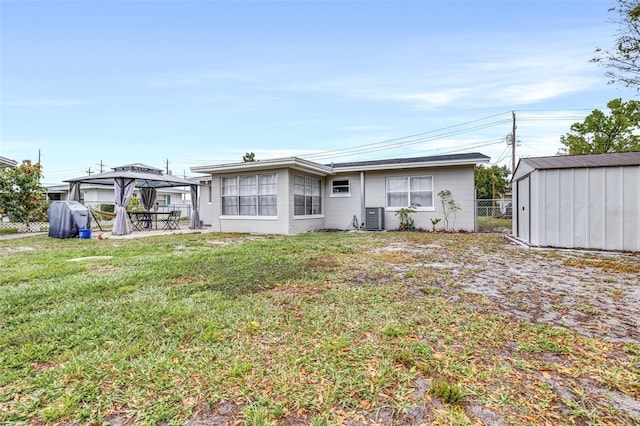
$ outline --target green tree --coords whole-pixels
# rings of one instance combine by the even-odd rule
[[[7,168],[0,170],[0,210],[2,210],[15,220],[27,223],[38,218],[41,213],[40,205],[44,197],[44,190],[40,183],[41,174],[41,167],[39,163],[33,164],[29,160],[25,160],[18,167],[12,168]]]
[[[478,199],[491,199],[495,196],[497,198],[509,191],[510,185],[509,179],[510,171],[507,166],[502,166],[494,165],[490,167],[480,165],[475,168],[475,187]]]
[[[610,79],[609,83],[618,83],[628,87],[635,88],[640,92],[640,5],[637,0],[618,0],[617,5],[609,9],[609,11],[618,15],[614,20],[618,27],[614,48],[610,49],[596,48],[596,55],[591,61],[595,63],[601,64],[607,68],[606,76]]]
[[[612,112],[608,115],[597,109],[587,116],[583,122],[571,124],[570,132],[560,138],[560,142],[565,146],[559,152],[566,154],[588,154],[633,151],[640,150],[640,137],[634,133],[640,128],[640,102],[632,100],[624,102],[619,98],[609,101],[607,106]]]
[[[255,162],[255,153],[253,152],[246,152],[242,159],[244,163],[245,162]]]

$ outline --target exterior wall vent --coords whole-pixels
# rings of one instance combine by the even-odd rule
[[[384,230],[384,207],[365,207],[365,229],[371,231],[380,231]]]

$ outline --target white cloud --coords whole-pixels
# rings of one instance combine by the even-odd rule
[[[438,91],[419,93],[397,94],[390,94],[387,99],[410,102],[415,107],[421,109],[428,109],[448,105],[457,102],[473,93],[476,90],[472,88],[451,88]]]

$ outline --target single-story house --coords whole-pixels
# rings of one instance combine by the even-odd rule
[[[12,167],[14,167],[17,165],[17,161],[4,157],[0,156],[0,169]]]
[[[489,157],[478,153],[367,161],[333,164],[321,164],[296,157],[282,158],[239,163],[192,167],[191,171],[206,174],[201,180],[200,219],[215,231],[290,234],[327,229],[342,230],[353,229],[386,230],[399,229],[400,221],[396,214],[399,209],[415,205],[417,211],[412,214],[416,228],[431,229],[431,218],[444,219],[444,210],[438,192],[445,190],[451,191],[451,197],[461,209],[449,215],[449,229],[472,231],[476,229],[474,170],[477,163],[488,163]],[[444,225],[443,219],[438,225],[441,230]]]
[[[525,158],[520,160],[512,178],[512,189],[514,197],[513,235],[520,240],[531,245],[570,248],[640,251],[640,152],[616,153]]]

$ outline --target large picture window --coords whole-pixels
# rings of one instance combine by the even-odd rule
[[[417,177],[391,177],[387,178],[387,207],[396,208],[408,207],[412,205],[428,208],[433,208],[433,176],[421,176]]]
[[[295,175],[294,178],[294,215],[317,215],[322,214],[322,208],[321,203],[322,199],[321,194],[321,183],[320,179],[304,176]]]
[[[233,216],[277,216],[277,178],[276,174],[265,174],[263,175],[248,175],[226,178],[222,178],[222,214]]]

